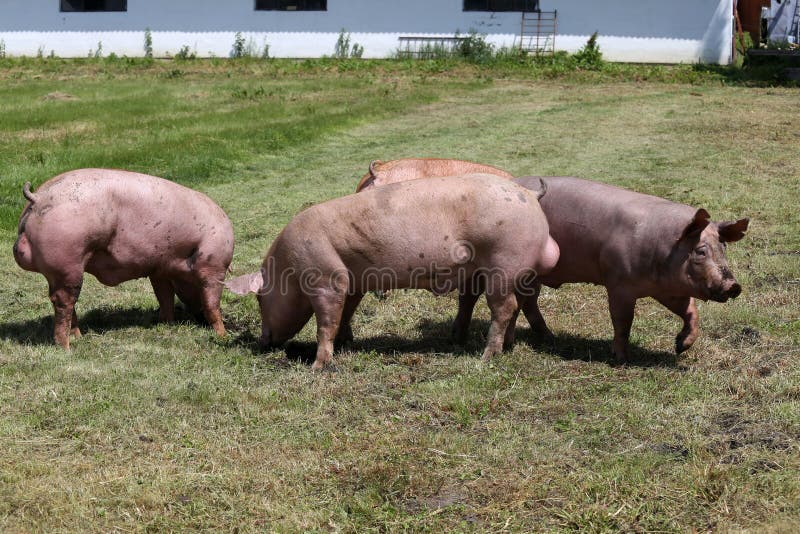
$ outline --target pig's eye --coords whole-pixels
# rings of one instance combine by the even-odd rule
[[[695,254],[700,257],[705,257],[707,253],[707,249],[704,245],[703,247],[699,247],[694,250]]]

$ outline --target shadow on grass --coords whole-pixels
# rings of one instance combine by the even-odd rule
[[[336,352],[344,349],[362,352],[374,352],[381,355],[393,356],[397,353],[419,353],[439,357],[459,355],[473,355],[476,359],[481,357],[490,323],[485,320],[473,320],[467,342],[461,346],[450,339],[450,321],[437,321],[422,319],[416,325],[417,335],[407,337],[391,334],[384,334],[368,337],[358,336],[344,347],[336,346]],[[654,351],[635,345],[631,346],[631,356],[625,364],[617,362],[613,356],[611,340],[589,339],[561,332],[551,339],[545,339],[535,334],[528,328],[518,326],[516,343],[524,343],[539,351],[555,355],[565,360],[577,360],[599,362],[614,366],[643,367],[678,367],[678,357],[673,353]],[[317,343],[290,341],[283,346],[287,359],[309,365],[314,362]],[[237,337],[237,342],[252,347],[254,352],[271,352],[276,349],[260,349],[257,338],[247,331]]]
[[[790,61],[777,58],[773,60],[746,61],[745,65],[741,67],[726,65],[721,65],[700,63],[692,65],[692,70],[703,75],[713,74],[731,84],[740,84],[760,86],[783,86],[794,87],[798,85],[797,81],[787,78],[786,68],[795,65]]]
[[[135,307],[121,308],[100,307],[91,310],[84,314],[79,313],[79,324],[82,334],[93,333],[101,334],[110,331],[133,327],[150,328],[158,324],[158,309]],[[15,340],[22,344],[44,345],[53,344],[54,317],[50,315],[34,319],[18,322],[12,322],[0,324],[0,338]],[[206,325],[204,318],[187,312],[182,306],[176,304],[175,313],[175,319],[177,323],[190,323]]]

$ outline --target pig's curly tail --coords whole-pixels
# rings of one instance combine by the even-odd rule
[[[32,203],[35,203],[37,199],[35,195],[30,191],[31,183],[27,181],[24,185],[23,190],[23,194],[26,199]]]

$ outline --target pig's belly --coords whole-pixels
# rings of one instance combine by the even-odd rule
[[[439,269],[435,271],[418,267],[411,270],[397,271],[390,269],[368,269],[360,273],[354,273],[355,277],[354,283],[357,291],[364,292],[378,290],[403,289],[423,289],[431,291],[436,294],[445,294],[457,289],[462,288],[471,283],[474,273],[474,269],[470,267],[457,266],[450,268]]]
[[[134,279],[149,276],[154,270],[154,266],[151,261],[141,258],[137,261],[131,261],[126,258],[120,258],[105,251],[98,251],[93,253],[85,268],[86,271],[94,276],[103,284],[107,286],[115,286],[123,282]]]

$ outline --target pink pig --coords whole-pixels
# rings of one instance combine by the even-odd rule
[[[65,173],[48,180],[33,194],[27,182],[23,191],[28,201],[20,218],[14,256],[18,265],[26,270],[42,273],[48,281],[50,298],[55,310],[55,343],[69,349],[69,335],[80,336],[75,305],[82,287],[84,272],[92,273],[103,285],[114,286],[131,279],[149,277],[160,305],[159,320],[173,321],[175,293],[193,312],[203,311],[206,319],[219,335],[225,334],[220,308],[221,285],[232,259],[234,240],[232,225],[222,209],[203,194],[161,178],[121,170],[83,169]]]

